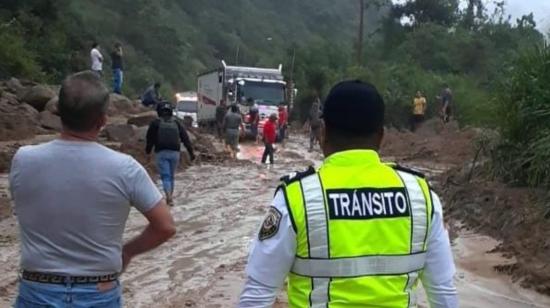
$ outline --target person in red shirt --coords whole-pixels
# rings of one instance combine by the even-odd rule
[[[282,102],[279,106],[278,111],[278,125],[279,139],[280,141],[284,146],[286,137],[286,132],[288,125],[288,112],[285,105]]]
[[[269,155],[271,165],[274,163],[274,150],[273,145],[276,141],[277,137],[277,114],[271,114],[268,121],[264,124],[263,131],[263,135],[265,147],[264,152],[262,158],[262,163],[266,163]]]

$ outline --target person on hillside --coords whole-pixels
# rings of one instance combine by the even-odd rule
[[[263,136],[265,148],[263,153],[261,162],[264,164],[267,162],[267,158],[269,157],[270,163],[272,166],[274,163],[274,145],[276,141],[277,137],[277,114],[271,114],[268,120],[264,125],[263,130]]]
[[[416,288],[420,279],[431,307],[458,308],[457,292],[454,283],[455,267],[447,231],[444,227],[441,202],[422,174],[395,164],[382,164],[378,152],[383,139],[385,106],[382,97],[373,85],[356,80],[342,82],[333,87],[324,103],[321,147],[326,158],[318,170],[311,167],[302,172],[294,172],[282,178],[267,214],[252,245],[246,269],[247,279],[240,297],[239,307],[271,307],[282,285],[287,281],[288,307],[416,307]]]
[[[442,119],[444,123],[448,123],[450,121],[452,114],[453,94],[451,89],[449,85],[445,84],[443,89],[439,97],[439,98],[441,102],[441,112],[440,112]]]
[[[309,152],[312,152],[315,145],[320,140],[321,118],[321,105],[319,97],[316,97],[311,107],[308,115],[308,119],[310,135]]]
[[[221,101],[221,102],[216,108],[215,113],[216,127],[217,135],[220,141],[223,140],[224,134],[224,120],[227,113],[227,107],[225,101]]]
[[[142,104],[147,107],[156,108],[159,103],[160,103],[162,99],[159,91],[161,86],[160,82],[156,82],[155,84],[146,89],[146,90],[142,96],[141,97]]]
[[[226,149],[230,155],[231,158],[236,159],[237,154],[239,150],[239,144],[240,132],[243,128],[242,116],[237,105],[233,104],[230,108],[230,112],[227,113],[224,119],[223,125],[225,133],[225,143]]]
[[[288,125],[288,112],[285,104],[281,103],[278,108],[278,138],[279,140],[282,144],[284,146],[286,142],[287,133]]]
[[[122,87],[123,81],[123,54],[122,45],[119,43],[115,43],[113,51],[111,54],[112,65],[113,77],[113,92],[117,94],[121,94]]]
[[[173,105],[169,102],[162,102],[157,109],[159,118],[151,122],[148,129],[146,137],[146,152],[149,156],[154,148],[155,154],[155,159],[158,172],[161,178],[164,190],[168,204],[172,206],[175,183],[175,173],[177,170],[180,159],[180,153],[181,143],[183,143],[190,157],[192,162],[195,158],[193,148],[188,135],[184,127],[173,117]]]
[[[411,120],[411,131],[414,132],[418,127],[425,119],[425,113],[427,109],[427,105],[426,98],[422,95],[421,91],[417,91],[416,96],[413,101],[413,110]]]
[[[88,71],[72,75],[63,81],[59,95],[58,109],[63,129],[58,139],[44,144],[21,147],[13,157],[9,181],[20,231],[21,251],[19,293],[15,304],[15,308],[38,307],[122,307],[122,287],[118,279],[133,258],[162,244],[174,235],[176,229],[168,206],[146,171],[137,161],[128,155],[117,152],[97,143],[98,135],[107,122],[106,113],[109,101],[109,92],[95,72]],[[123,245],[123,230],[132,206],[142,213],[148,221],[148,225],[141,234]]]
[[[103,71],[103,56],[100,51],[100,47],[98,43],[94,42],[92,45],[92,48],[90,52],[91,66],[91,70],[96,73],[101,78],[103,74],[102,69]]]

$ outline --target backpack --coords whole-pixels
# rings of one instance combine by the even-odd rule
[[[162,119],[161,117],[159,124],[156,148],[161,149],[168,149],[175,150],[179,149],[180,145],[180,134],[179,127],[177,123],[173,118],[167,119]]]

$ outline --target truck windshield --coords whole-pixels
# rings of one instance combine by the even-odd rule
[[[255,101],[264,105],[277,105],[285,101],[285,96],[284,85],[279,83],[275,83],[253,82],[248,81],[241,87],[242,95],[246,98],[253,98]]]
[[[177,111],[182,112],[187,112],[191,113],[199,111],[198,110],[197,101],[179,101],[177,105]]]

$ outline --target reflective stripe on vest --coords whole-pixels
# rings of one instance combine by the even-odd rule
[[[345,278],[375,275],[392,275],[409,273],[418,271],[423,269],[426,258],[426,253],[420,253],[411,255],[381,256],[367,256],[346,258],[330,259],[308,259],[296,258],[292,269],[293,273],[304,276],[314,277]]]
[[[305,178],[301,181],[302,193],[304,197],[304,202],[306,210],[307,227],[307,231],[309,247],[309,258],[318,258],[329,259],[327,228],[327,218],[325,209],[323,191],[319,176],[320,175],[316,174]],[[325,303],[329,302],[329,290],[330,278],[314,277],[312,283],[312,291],[310,295],[310,303],[311,307],[324,307]]]
[[[418,278],[418,272],[423,269],[426,260],[425,245],[428,227],[427,201],[420,185],[414,175],[404,172],[398,172],[405,186],[410,204],[411,220],[411,246],[410,255],[384,256],[370,256],[347,258],[330,259],[327,215],[324,197],[324,191],[318,174],[312,175],[301,180],[301,187],[304,200],[309,250],[309,259],[296,258],[291,271],[296,274],[312,278],[312,290],[310,296],[310,307],[325,307],[330,300],[329,296],[330,278],[353,277],[376,275],[407,274],[409,279],[406,288],[407,293],[411,292]],[[410,305],[416,305],[412,293]]]

